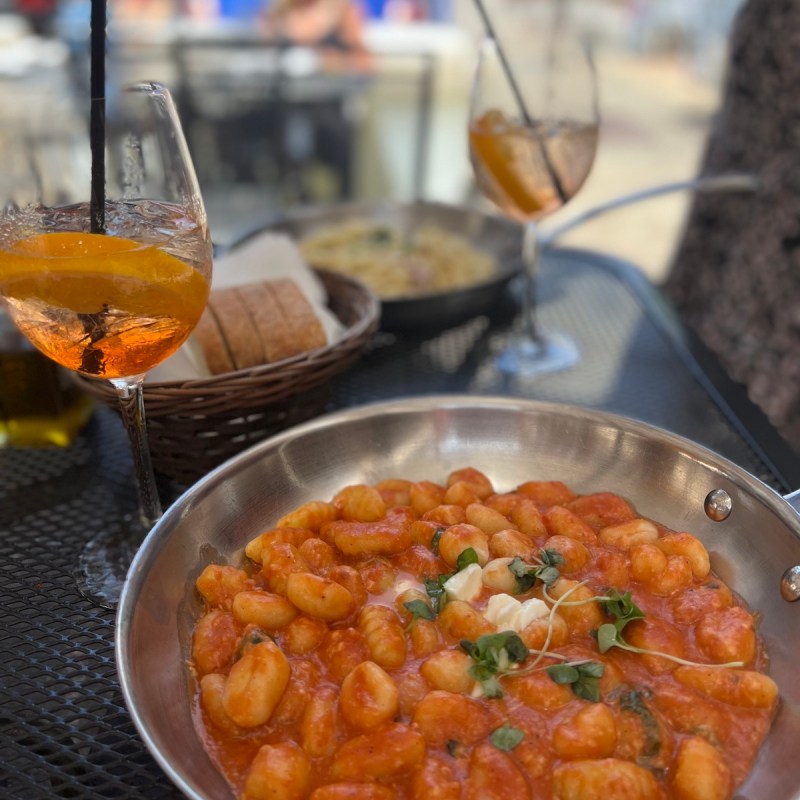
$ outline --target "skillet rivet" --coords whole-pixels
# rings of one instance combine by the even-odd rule
[[[800,599],[800,566],[793,566],[785,571],[782,577],[780,586],[781,594],[785,600],[792,602]]]
[[[704,503],[704,509],[707,516],[713,521],[719,522],[727,519],[731,512],[733,504],[730,495],[725,491],[721,489],[715,489],[706,496]]]

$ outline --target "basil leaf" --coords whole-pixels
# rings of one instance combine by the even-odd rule
[[[512,727],[507,721],[504,725],[494,730],[490,735],[489,739],[490,743],[498,749],[505,752],[512,750],[519,745],[524,738],[525,734],[522,730]]]
[[[440,575],[436,578],[424,580],[424,585],[426,592],[432,600],[433,611],[437,613],[441,611],[447,601],[446,592],[444,586],[447,580],[457,573],[455,572]],[[459,556],[457,560],[457,571],[460,571],[470,564],[479,562],[477,554],[473,548],[466,548]]]
[[[435,619],[435,615],[432,609],[424,601],[416,599],[405,603],[404,606],[412,615],[411,623],[421,618],[422,619],[431,620]]]
[[[439,613],[442,609],[447,601],[446,593],[444,588],[444,584],[454,573],[439,576],[433,579],[425,579],[424,586],[426,592],[431,599],[434,613]]]
[[[433,579],[426,579],[424,582],[424,587],[428,595],[432,597],[444,591],[440,581],[437,577]]]
[[[461,571],[471,564],[478,564],[478,556],[474,548],[469,547],[462,551],[457,558],[456,567],[457,571]]]
[[[619,695],[619,706],[621,710],[633,713],[639,716],[643,724],[644,738],[641,755],[646,758],[656,756],[660,751],[661,745],[660,730],[657,722],[646,703],[645,699],[652,695],[648,689],[632,689]]]
[[[446,529],[443,527],[436,529],[431,541],[431,549],[434,555],[439,555],[439,543]]]
[[[439,586],[438,582],[433,580],[426,580],[424,585],[426,592],[432,600],[432,605],[438,612],[439,608],[439,601],[445,594],[443,587]]]
[[[385,227],[379,227],[369,232],[367,237],[370,242],[377,244],[385,244],[391,242],[392,238],[392,233],[390,229]]]

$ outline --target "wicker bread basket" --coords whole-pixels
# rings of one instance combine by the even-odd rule
[[[354,362],[363,351],[379,324],[380,302],[370,290],[350,278],[323,270],[314,270],[327,290],[329,307],[346,329],[335,343],[272,364],[185,381],[144,383],[144,396],[150,449],[155,470],[187,487],[227,459],[255,443],[322,412],[329,394],[330,380]],[[117,395],[109,382],[79,377],[81,384],[90,394],[117,409]]]

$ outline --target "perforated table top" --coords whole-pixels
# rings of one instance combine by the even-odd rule
[[[65,450],[0,449],[0,798],[166,798],[178,795],[142,744],[124,706],[114,670],[114,613],[94,606],[76,591],[72,574],[83,543],[133,510],[135,503],[127,441],[115,414],[101,408],[75,442]],[[631,416],[694,439],[739,464],[778,490],[788,489],[746,427],[719,398],[684,345],[681,332],[653,292],[634,273],[609,260],[577,251],[557,253],[545,261],[542,278],[541,315],[543,324],[564,330],[577,341],[582,357],[578,367],[533,382],[510,380],[497,371],[493,360],[506,341],[517,307],[509,300],[481,316],[449,330],[413,336],[380,332],[361,361],[334,384],[329,409],[409,395],[450,393],[503,394],[582,405]]]

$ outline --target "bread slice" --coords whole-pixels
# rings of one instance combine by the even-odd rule
[[[287,278],[272,281],[266,284],[276,300],[288,324],[291,338],[297,352],[304,352],[324,346],[327,342],[327,337],[321,322],[309,300],[295,282]]]
[[[205,356],[209,370],[213,375],[275,362],[324,346],[328,342],[325,330],[312,304],[292,279],[280,279],[273,281],[215,290],[211,292],[208,305],[195,330],[194,334]]]
[[[193,333],[204,355],[209,371],[213,375],[229,372],[235,369],[233,359],[221,331],[219,323],[210,304],[208,304]]]
[[[235,288],[227,288],[212,292],[209,301],[234,363],[234,369],[245,369],[263,364],[266,360],[259,333],[252,319],[243,307],[239,291]]]
[[[291,328],[272,292],[270,291],[268,282],[239,287],[238,294],[240,301],[252,319],[264,353],[264,363],[270,363],[284,359],[303,351],[292,337]]]

